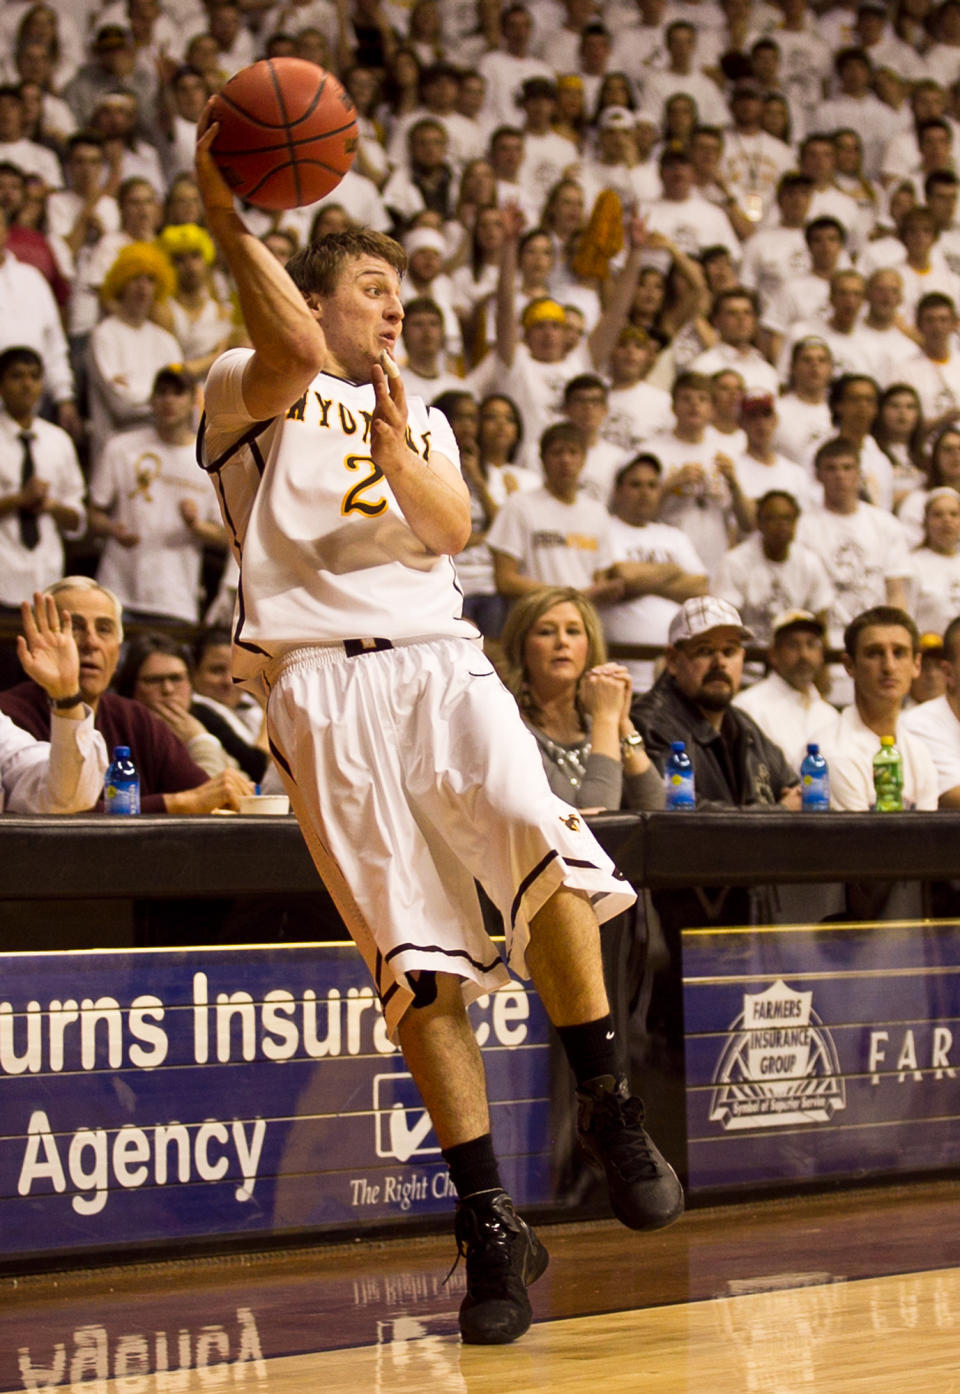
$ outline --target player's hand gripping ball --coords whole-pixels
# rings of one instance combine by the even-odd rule
[[[333,190],[354,161],[358,140],[356,111],[352,101],[336,77],[314,63],[289,56],[259,61],[241,70],[213,98],[206,124],[216,121],[220,127],[211,152],[228,186],[239,198],[267,210],[284,210],[312,204]]]

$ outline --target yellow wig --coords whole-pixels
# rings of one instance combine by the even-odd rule
[[[172,295],[176,287],[175,272],[169,259],[157,246],[147,242],[133,242],[120,251],[107,274],[101,288],[101,300],[105,305],[117,298],[129,282],[138,276],[147,275],[154,279],[157,301],[161,301]]]
[[[172,259],[179,255],[192,252],[200,252],[208,266],[213,265],[216,255],[214,244],[206,230],[194,223],[166,226],[157,237],[157,245]]]

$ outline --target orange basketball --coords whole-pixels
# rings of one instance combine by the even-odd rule
[[[260,61],[243,69],[230,79],[213,99],[212,119],[221,124],[211,152],[228,185],[243,200],[267,210],[283,210],[312,204],[330,192],[352,165],[357,146],[356,108],[338,80],[318,65],[298,58],[282,57]]]

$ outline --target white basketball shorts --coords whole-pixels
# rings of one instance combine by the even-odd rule
[[[582,892],[593,903],[601,922],[631,906],[636,895],[588,830],[580,814],[550,792],[537,744],[524,726],[515,703],[480,648],[466,639],[437,639],[347,657],[342,645],[311,647],[290,651],[268,671],[267,729],[274,755],[314,862],[372,974],[392,1037],[413,996],[406,974],[429,969],[459,975],[467,1002],[510,980],[498,949],[485,931],[474,880],[480,881],[503,917],[509,968],[523,978],[530,920],[560,885]]]

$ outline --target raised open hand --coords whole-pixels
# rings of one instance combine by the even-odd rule
[[[32,608],[28,601],[21,604],[23,634],[17,638],[18,657],[26,675],[42,687],[51,698],[58,699],[73,696],[79,689],[79,658],[69,614],[59,612],[54,598],[36,592]]]

